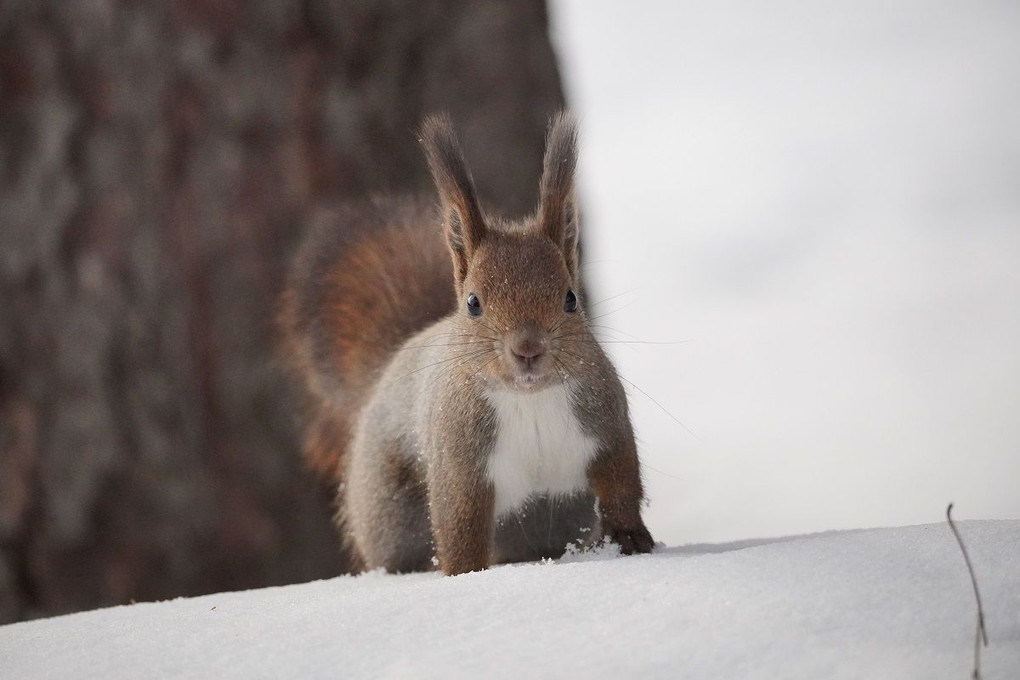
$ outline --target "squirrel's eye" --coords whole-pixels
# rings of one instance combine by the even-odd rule
[[[466,303],[468,314],[473,317],[481,316],[482,312],[481,304],[477,296],[473,293],[468,295]]]
[[[576,312],[577,308],[577,300],[576,296],[572,290],[567,290],[564,306],[564,311],[568,313],[572,313]]]

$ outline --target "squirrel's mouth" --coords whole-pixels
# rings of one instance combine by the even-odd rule
[[[553,368],[555,360],[550,353],[548,334],[532,321],[507,334],[501,349],[503,356],[502,367],[499,371],[504,382],[508,387],[524,392],[540,390],[551,383],[557,375]]]
[[[512,387],[522,391],[536,391],[550,384],[553,374],[547,371],[539,371],[529,370],[527,371],[517,372],[509,381]]]
[[[517,376],[516,381],[518,383],[525,386],[533,386],[538,384],[543,381],[542,377],[532,373],[529,373]]]

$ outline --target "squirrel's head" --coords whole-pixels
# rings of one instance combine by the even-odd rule
[[[441,201],[447,241],[452,255],[455,288],[458,300],[458,327],[465,330],[460,337],[451,339],[451,343],[465,342],[465,356],[476,347],[484,376],[518,389],[533,390],[566,378],[585,362],[571,348],[591,340],[581,305],[578,270],[578,218],[574,195],[574,180],[577,157],[577,126],[567,114],[560,114],[551,121],[547,138],[537,213],[516,223],[488,219],[480,209],[473,184],[448,117],[444,115],[426,118],[422,128],[422,142]]]

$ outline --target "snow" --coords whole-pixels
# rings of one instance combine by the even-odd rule
[[[964,561],[947,524],[847,531],[754,542],[660,548],[649,556],[620,557],[610,551],[566,557],[561,561],[505,566],[461,576],[368,574],[277,588],[117,607],[0,627],[0,677],[7,678],[478,678],[646,677],[655,678],[967,678],[971,670],[976,608]],[[967,521],[958,523],[973,561],[983,598],[990,644],[981,655],[985,680],[1020,678],[1020,521]]]
[[[1020,86],[1020,4],[998,0],[868,0],[745,2],[554,0],[552,26],[572,107],[581,118],[581,193],[589,283],[606,333],[613,340],[690,341],[677,345],[609,344],[621,373],[692,430],[693,436],[636,388],[631,400],[651,502],[646,518],[654,537],[671,544],[937,521],[951,499],[966,518],[1020,518],[1020,426]]]

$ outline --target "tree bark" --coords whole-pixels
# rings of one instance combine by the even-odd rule
[[[308,580],[340,573],[344,562],[330,521],[332,492],[305,471],[300,460],[293,389],[275,357],[274,309],[291,252],[316,205],[378,192],[430,191],[414,131],[425,113],[445,108],[454,116],[482,198],[516,216],[535,205],[545,123],[564,102],[542,2],[366,1],[295,0],[249,3],[238,0],[6,0],[0,3],[0,622],[129,602]]]

